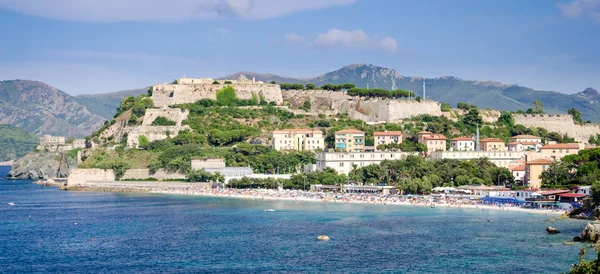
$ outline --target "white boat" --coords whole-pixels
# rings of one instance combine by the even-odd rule
[[[277,210],[271,209],[266,209],[263,211],[268,212],[274,212]]]
[[[15,203],[11,202],[9,202],[8,205],[11,206],[15,206]]]

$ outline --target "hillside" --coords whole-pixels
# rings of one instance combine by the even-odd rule
[[[132,96],[137,96],[146,93],[147,88],[141,88],[139,89],[127,90],[123,91],[107,93],[97,94],[84,94],[73,97],[75,101],[84,106],[92,113],[103,117],[107,119],[112,119],[120,102],[123,97]]]
[[[19,127],[39,135],[45,134],[60,135],[76,137],[82,137],[88,135],[101,126],[104,121],[102,117],[91,113],[87,108],[74,100],[73,97],[55,88],[41,82],[25,80],[11,80],[9,81],[0,81],[0,124],[7,124]]]
[[[4,125],[0,124],[0,161],[7,161],[19,158],[26,154],[30,151],[34,149],[39,143],[39,137],[27,131],[20,128],[8,125]]]
[[[489,108],[500,110],[516,111],[520,109],[525,110],[532,107],[532,102],[539,99],[544,105],[545,112],[554,113],[566,113],[569,108],[575,108],[581,111],[583,119],[600,123],[600,95],[596,90],[589,88],[579,93],[570,95],[551,91],[541,91],[516,85],[509,85],[491,81],[481,81],[465,80],[455,77],[446,76],[435,78],[426,78],[426,98],[455,105],[459,102],[465,102],[476,105],[480,108]],[[352,83],[359,87],[383,88],[390,89],[394,78],[396,83],[396,88],[410,90],[422,96],[423,77],[402,76],[397,70],[364,64],[355,64],[346,66],[338,70],[311,78],[296,78],[284,77],[271,74],[262,74],[250,72],[241,72],[230,75],[225,78],[234,78],[244,75],[249,78],[254,77],[258,80],[267,82],[274,81],[278,83],[298,83],[303,84],[310,83],[321,85],[329,83],[333,84]]]

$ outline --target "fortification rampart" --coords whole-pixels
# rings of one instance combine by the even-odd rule
[[[221,89],[227,86],[231,86],[235,89],[237,97],[241,99],[251,99],[253,95],[257,98],[262,97],[265,101],[280,104],[283,102],[280,86],[275,84],[252,83],[246,84],[233,84],[229,85],[219,84],[161,84],[153,86],[152,99],[156,107],[164,107],[177,104],[193,103],[202,99],[216,99],[216,92]]]
[[[67,180],[67,184],[72,186],[81,185],[91,182],[111,182],[117,180],[113,170],[93,169],[72,169]],[[186,179],[185,175],[180,173],[169,173],[164,170],[159,170],[154,174],[150,174],[149,169],[129,169],[123,175],[122,179],[127,180],[140,180],[152,178],[160,181],[176,179]]]
[[[571,115],[536,114],[514,114],[513,117],[515,124],[521,124],[527,127],[539,127],[544,128],[550,132],[555,132],[568,135],[570,137],[574,138],[576,142],[588,143],[590,136],[595,136],[600,133],[600,125],[596,124],[592,124],[578,125],[574,123]]]
[[[128,131],[127,145],[130,147],[137,147],[139,144],[139,137],[143,135],[151,142],[153,141],[165,139],[169,137],[174,137],[178,135],[179,131],[189,129],[187,125],[182,125],[182,121],[188,118],[189,110],[168,108],[166,107],[159,109],[147,109],[141,126],[131,127]],[[173,126],[152,126],[152,122],[159,117],[164,117],[177,123]]]
[[[337,92],[317,90],[282,90],[284,102],[296,108],[302,106],[305,101],[309,101],[311,105],[311,114],[317,114],[334,115],[340,113],[347,113],[350,117],[368,122],[376,122],[381,121],[394,122],[414,116],[424,114],[438,116],[442,115],[439,102],[433,101],[398,100],[354,97],[349,96],[342,92]]]

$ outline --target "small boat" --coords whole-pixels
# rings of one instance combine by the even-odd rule
[[[316,238],[320,241],[328,241],[330,240],[329,236],[325,235],[320,235]]]
[[[263,211],[268,212],[274,212],[277,210],[271,209],[266,209]]]
[[[9,202],[8,205],[11,206],[15,206],[15,203],[11,202]]]

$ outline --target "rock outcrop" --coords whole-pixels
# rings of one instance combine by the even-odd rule
[[[71,169],[76,168],[76,160],[68,157],[65,153],[59,152],[39,152],[37,153],[30,153],[14,162],[7,176],[8,179],[21,179],[25,180],[29,179],[33,180],[55,178],[67,178]]]
[[[600,243],[600,224],[594,224],[588,223],[584,229],[582,233],[581,240],[585,242],[596,243]]]
[[[546,228],[546,232],[549,234],[557,234],[561,232],[557,229],[553,227],[550,227],[550,226]]]

